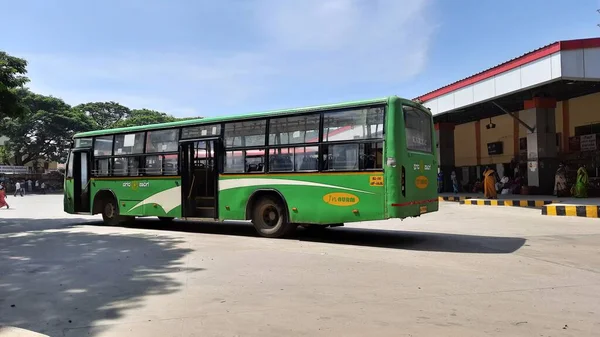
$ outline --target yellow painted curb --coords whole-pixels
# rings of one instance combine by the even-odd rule
[[[542,211],[542,215],[555,216],[574,216],[578,217],[599,218],[600,210],[600,206],[596,205],[569,205],[551,204],[543,206]]]
[[[438,199],[439,201],[443,201],[458,202],[464,200],[466,200],[466,197],[462,196],[439,196]]]
[[[485,206],[505,206],[524,207],[528,207],[541,208],[546,205],[558,202],[553,200],[527,200],[529,199],[521,200],[501,200],[493,199],[495,200],[481,199],[468,199],[460,201],[460,204],[468,205]]]

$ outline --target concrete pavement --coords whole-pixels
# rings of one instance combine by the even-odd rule
[[[62,213],[62,197],[50,195],[8,199],[14,210],[0,210],[0,325],[14,326],[53,336],[461,336],[595,336],[600,329],[600,229],[596,219],[541,217],[536,209],[492,207],[466,207],[453,203],[442,203],[440,212],[413,219],[373,222],[332,229],[321,235],[299,230],[297,238],[284,240],[258,238],[250,225],[243,223],[207,224],[178,222],[167,226],[153,220],[144,220],[129,228],[100,226],[97,218],[69,216]]]

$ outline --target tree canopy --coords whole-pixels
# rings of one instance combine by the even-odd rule
[[[117,127],[118,123],[128,118],[131,113],[130,109],[118,103],[110,101],[112,102],[93,102],[77,105],[73,109],[85,114],[91,118],[96,129],[105,129]]]
[[[64,162],[72,137],[75,133],[93,130],[151,124],[175,121],[179,119],[166,113],[148,109],[131,109],[116,102],[89,102],[72,107],[61,99],[56,97],[37,94],[23,87],[29,80],[26,76],[27,61],[0,51],[0,136],[5,136],[9,138],[5,145],[0,147],[0,164],[6,164],[23,165],[40,160],[44,160]]]
[[[25,75],[27,72],[26,68],[27,64],[27,61],[23,59],[8,55],[6,52],[0,51],[0,120],[7,117],[16,117],[24,112],[23,106],[20,104],[19,99],[16,93],[16,89],[20,88],[30,80]]]
[[[77,110],[73,110],[70,106],[60,99],[50,96],[39,95],[25,89],[19,89],[17,94],[26,111],[19,117],[6,119],[0,126],[0,134],[9,138],[5,145],[7,151],[12,154],[15,165],[22,165],[42,159],[53,161],[64,161],[73,135],[77,132],[92,130],[94,125],[91,119]]]
[[[159,112],[154,110],[144,109],[133,109],[130,113],[127,118],[118,122],[115,126],[120,127],[126,127],[133,126],[154,124],[161,123],[170,122],[178,120],[178,119],[165,113]]]

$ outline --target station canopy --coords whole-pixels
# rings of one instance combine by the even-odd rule
[[[514,112],[523,109],[524,101],[537,97],[551,97],[559,101],[594,93],[600,92],[600,38],[558,41],[537,49],[481,72],[415,98],[431,109],[436,123],[445,122],[460,124],[505,114],[505,111]]]

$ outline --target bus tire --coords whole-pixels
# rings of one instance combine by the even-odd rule
[[[252,223],[259,234],[264,237],[273,238],[278,238],[286,236],[295,228],[292,224],[288,223],[283,203],[269,196],[266,196],[259,199],[254,205],[252,215]]]
[[[169,223],[169,222],[173,222],[174,218],[172,217],[165,217],[159,216],[158,218],[160,222]]]
[[[113,197],[109,199],[104,201],[102,208],[102,217],[105,224],[109,226],[118,226],[124,221],[123,217],[119,215],[119,209],[116,202]]]

